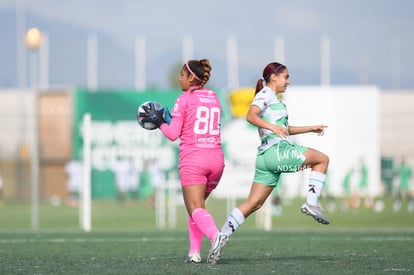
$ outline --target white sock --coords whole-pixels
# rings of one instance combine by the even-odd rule
[[[245,218],[241,211],[237,208],[234,208],[230,214],[229,215],[226,221],[221,229],[221,232],[224,233],[229,236],[234,232],[237,231],[235,230],[241,226],[241,225],[245,220]]]
[[[307,199],[307,203],[312,206],[316,206],[318,202],[318,200],[326,178],[326,174],[316,171],[311,171],[308,184],[309,190],[308,188]]]

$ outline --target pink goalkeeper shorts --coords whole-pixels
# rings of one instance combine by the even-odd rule
[[[209,150],[199,150],[188,153],[181,157],[180,158],[179,170],[181,182],[181,187],[186,186],[200,184],[206,184],[206,192],[210,193],[212,191],[216,188],[220,180],[223,173],[224,167],[224,156],[222,150],[218,149],[213,149]]]

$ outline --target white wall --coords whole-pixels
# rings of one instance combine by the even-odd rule
[[[396,158],[406,157],[407,161],[414,167],[414,91],[387,91],[381,93],[381,99],[380,103],[381,109],[380,113],[381,117],[381,129],[380,133],[381,139],[381,155],[389,157],[398,157]]]
[[[380,184],[380,149],[379,126],[379,90],[375,87],[368,86],[320,87],[289,87],[284,95],[284,101],[287,106],[289,114],[289,124],[294,126],[324,124],[329,125],[325,135],[321,137],[311,133],[292,137],[293,142],[322,151],[330,157],[329,180],[329,190],[335,195],[340,195],[342,191],[342,180],[345,174],[351,167],[358,169],[360,159],[364,159],[367,165],[369,174],[369,191],[372,195],[376,195],[381,191]],[[238,165],[227,160],[224,174],[215,196],[220,197],[247,195],[253,178],[255,159],[255,153],[259,144],[259,138],[256,130],[246,126],[239,121],[223,126],[223,139],[231,149],[229,153],[233,155],[233,159],[243,160]],[[308,171],[291,174],[284,174],[282,185],[284,196],[304,195],[306,190],[305,186],[308,175]]]
[[[6,90],[0,92],[0,153],[1,159],[15,159],[17,154],[19,153],[19,148],[24,145],[29,146],[32,140],[35,129],[32,128],[34,127],[35,93],[30,90]]]

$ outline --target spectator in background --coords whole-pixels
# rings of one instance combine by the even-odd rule
[[[148,163],[147,169],[148,169],[149,176],[149,180],[151,184],[153,190],[151,195],[148,199],[150,204],[155,206],[156,202],[156,193],[158,192],[162,192],[163,188],[165,187],[166,181],[165,173],[160,169],[156,159],[150,159]]]
[[[0,207],[2,206],[4,202],[3,193],[3,180],[0,172]]]
[[[397,181],[394,204],[393,205],[394,211],[399,211],[402,205],[403,201],[407,200],[407,208],[409,212],[414,212],[414,203],[413,196],[410,184],[411,179],[412,175],[412,170],[410,166],[406,162],[406,160],[403,156],[400,163],[395,172]]]
[[[345,198],[344,205],[344,209],[353,208],[358,208],[360,203],[360,200],[356,188],[353,188],[352,182],[354,175],[354,168],[351,167],[346,173],[342,181],[342,183],[343,193]]]
[[[139,174],[138,169],[135,168],[131,161],[124,159],[120,159],[116,163],[114,167],[115,180],[117,188],[118,193],[117,198],[120,203],[124,203],[130,198],[137,198],[137,192],[139,184]]]
[[[369,208],[371,208],[373,204],[373,201],[369,193],[368,186],[368,169],[366,164],[363,158],[360,159],[360,164],[359,177],[360,175],[358,187],[359,199],[363,201],[364,205],[364,207]]]
[[[68,162],[65,166],[65,171],[68,177],[67,184],[67,189],[69,194],[66,202],[69,206],[74,207],[78,206],[79,199],[79,195],[80,187],[83,181],[83,165],[81,161],[73,160]]]
[[[282,199],[280,194],[281,190],[282,181],[281,177],[276,187],[273,189],[271,198],[272,208],[272,215],[277,216],[281,216],[283,211],[282,204]]]
[[[149,163],[146,159],[146,161],[144,161],[143,168],[140,174],[139,179],[140,185],[138,191],[138,198],[141,199],[146,200],[149,204],[153,206],[154,204],[154,199],[155,191],[154,186],[152,180],[151,174],[149,170]]]
[[[165,183],[166,180],[164,172],[160,169],[155,159],[154,159],[150,161],[148,165],[148,170],[150,174],[151,180],[153,187],[158,188],[162,187]]]
[[[129,198],[134,199],[134,200],[138,199],[138,192],[140,184],[140,176],[139,178],[140,173],[140,169],[131,161],[129,161],[129,167],[127,177],[128,184],[128,188]]]
[[[330,187],[330,176],[329,172],[327,172],[326,177],[324,188],[322,196],[325,201],[324,203],[327,210],[332,213],[335,212],[336,208],[335,200],[334,196]]]

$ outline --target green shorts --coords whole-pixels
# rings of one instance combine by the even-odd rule
[[[277,186],[281,173],[288,173],[297,172],[301,167],[305,160],[304,154],[307,150],[307,147],[295,145],[283,140],[277,144],[274,145],[263,151],[258,151],[255,168],[254,182],[256,182],[275,187]]]

